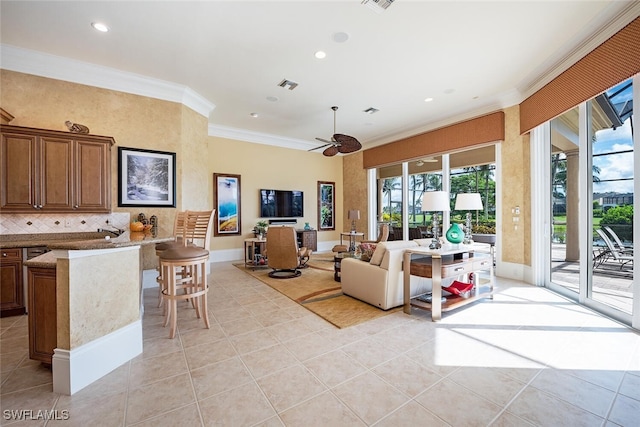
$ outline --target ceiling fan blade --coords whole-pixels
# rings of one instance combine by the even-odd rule
[[[323,155],[328,156],[334,156],[339,152],[337,146],[333,145],[323,151]]]
[[[341,153],[351,153],[360,150],[362,147],[361,143],[355,138],[351,136],[342,134],[334,134],[333,137],[338,143],[338,151]]]
[[[328,143],[332,143],[335,141],[330,141],[323,138],[316,137],[315,139],[322,142]]]
[[[333,146],[336,144],[329,142],[328,143],[314,148],[307,150],[309,151],[313,151],[324,148],[331,145]]]

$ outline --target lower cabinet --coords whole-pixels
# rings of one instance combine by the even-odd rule
[[[23,286],[23,279],[22,248],[9,248],[0,250],[0,317],[16,316],[25,314],[25,306]]]
[[[56,276],[56,268],[40,268],[30,267],[27,269],[28,281],[29,309],[28,313],[29,333],[29,358],[51,365],[52,357],[57,344],[57,339]]]

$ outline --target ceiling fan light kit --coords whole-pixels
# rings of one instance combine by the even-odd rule
[[[337,105],[331,107],[334,113],[334,133],[330,141],[322,138],[317,137],[315,139],[325,143],[324,145],[313,148],[307,151],[312,151],[326,147],[322,154],[329,157],[334,156],[339,153],[345,154],[355,152],[362,148],[361,143],[354,137],[347,135],[336,133],[336,112],[338,109]]]

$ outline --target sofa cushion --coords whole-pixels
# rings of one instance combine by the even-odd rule
[[[382,262],[387,250],[396,249],[400,249],[418,246],[417,244],[412,241],[388,241],[378,243],[370,261],[371,264],[379,266]]]

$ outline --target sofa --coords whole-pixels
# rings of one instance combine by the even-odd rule
[[[429,245],[432,239],[417,239],[410,241],[392,241],[382,242],[377,244],[369,262],[354,258],[344,258],[341,263],[341,282],[343,294],[356,298],[379,308],[386,310],[403,305],[403,287],[404,279],[402,265],[403,257],[405,250]],[[431,291],[431,279],[411,275],[411,297]]]

